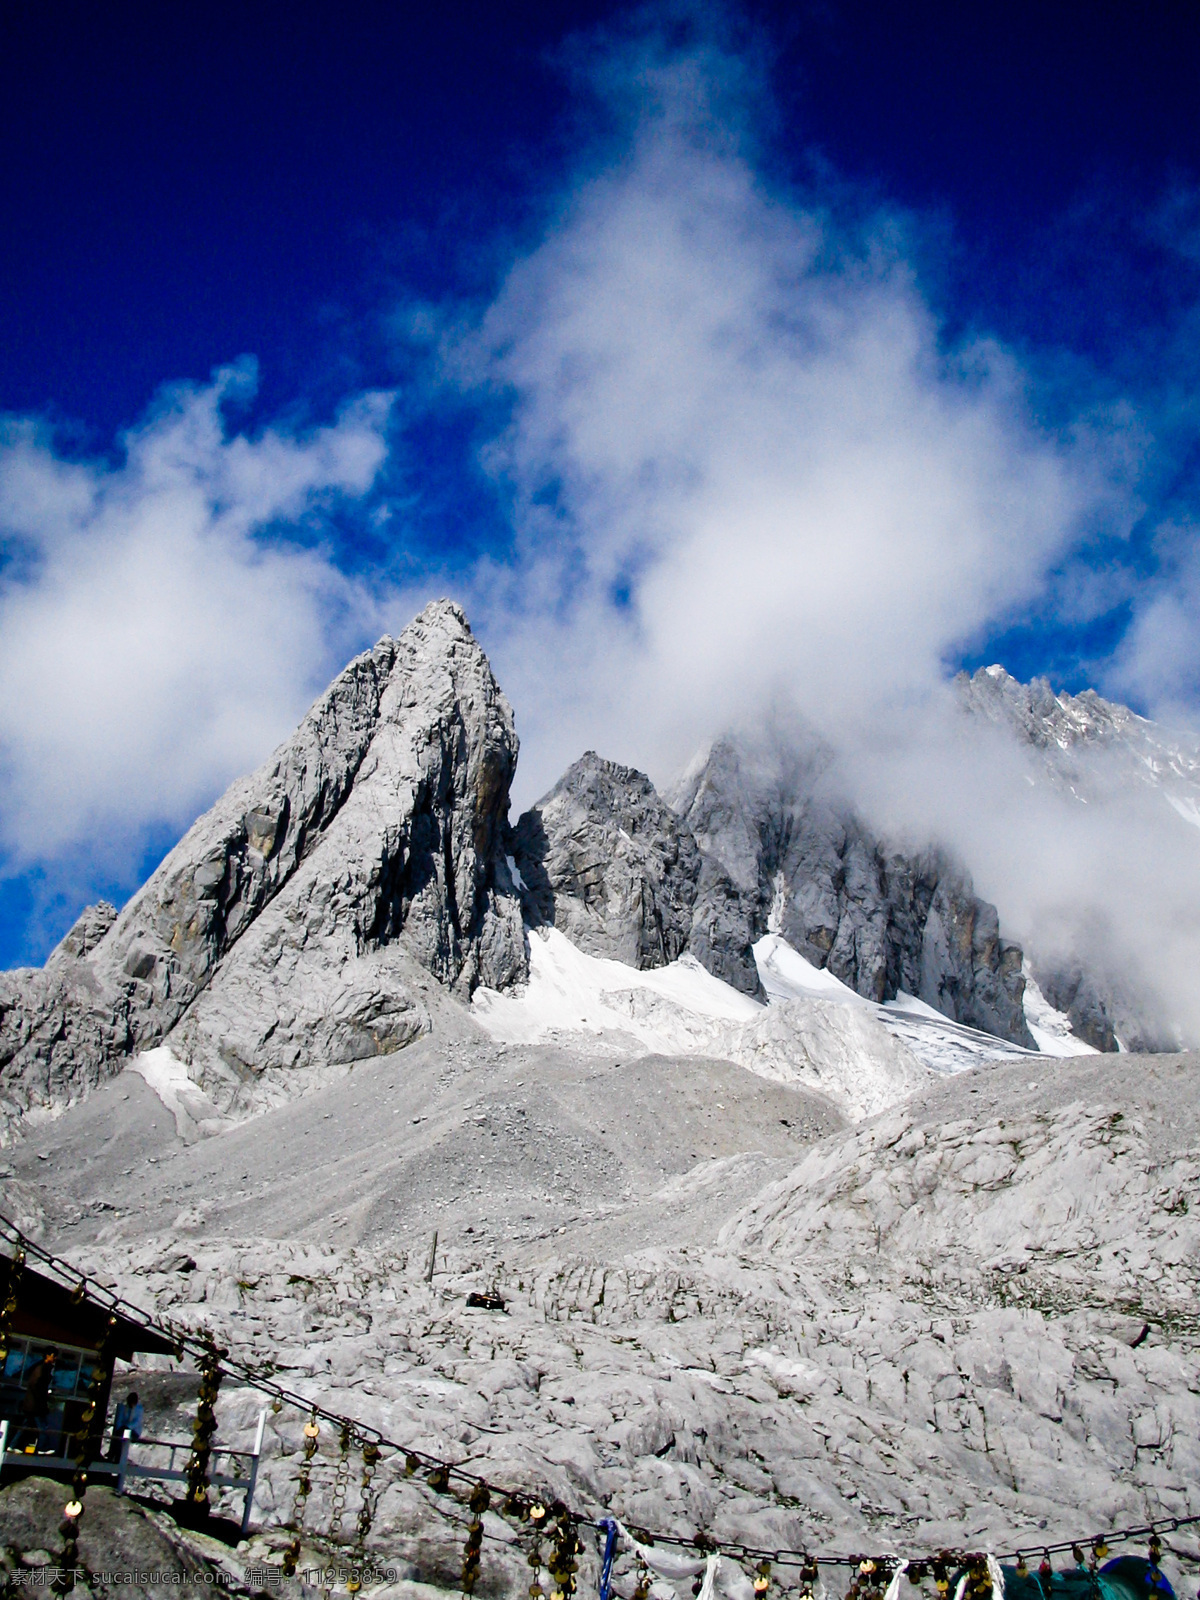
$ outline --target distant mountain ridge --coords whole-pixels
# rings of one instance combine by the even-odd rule
[[[1200,737],[1169,730],[1089,689],[1077,695],[1054,691],[1046,677],[1036,677],[1025,685],[996,663],[969,676],[961,672],[954,682],[961,704],[971,715],[1008,729],[1039,756],[1045,774],[1058,786],[1085,797],[1111,787],[1113,775],[1162,791],[1165,801],[1185,820],[1200,828]],[[1108,758],[1102,768],[1088,758],[1100,750]]]
[[[960,703],[969,716],[1006,731],[1022,745],[1038,778],[1081,805],[1156,793],[1162,795],[1168,828],[1183,822],[1200,830],[1200,737],[1170,730],[1089,689],[1077,695],[1054,691],[1046,677],[1035,677],[1026,685],[995,664],[954,680]],[[1188,1043],[1152,997],[1145,995],[1126,973],[1101,968],[1095,961],[1033,951],[1033,961],[1039,987],[1052,1006],[1069,1016],[1074,1032],[1097,1048],[1159,1052],[1181,1049]]]
[[[771,934],[853,993],[875,1004],[913,1002],[1011,1046],[1035,1049],[1025,1016],[1025,952],[1002,930],[995,906],[976,895],[968,868],[932,842],[916,854],[887,842],[821,784],[826,762],[818,743],[719,738],[663,797],[644,774],[589,752],[511,828],[508,799],[519,748],[512,713],[460,608],[442,600],[348,665],[270,760],[233,786],[191,829],[121,912],[103,904],[86,909],[42,969],[0,973],[0,1130],[15,1131],[30,1112],[63,1105],[163,1040],[218,1112],[248,1113],[366,1058],[398,1051],[482,987],[503,994],[529,978],[529,929],[555,927],[582,951],[647,972],[689,957],[745,998],[764,1000],[754,945]],[[996,667],[957,682],[966,714],[1008,727],[1035,752],[1050,781],[1074,793],[1112,779],[1089,756],[1115,746],[1131,781],[1160,787],[1179,818],[1200,817],[1200,744],[1190,745],[1096,695],[1055,696],[1042,679],[1023,686]],[[1117,1033],[1133,1011],[1099,974],[1066,964],[1044,970],[1034,965],[1041,993],[1094,1048],[1156,1044],[1152,1026]],[[906,1059],[897,1082],[925,1069]]]

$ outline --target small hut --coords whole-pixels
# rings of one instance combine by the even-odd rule
[[[136,1353],[174,1354],[173,1345],[164,1337],[23,1264],[17,1271],[16,1304],[6,1335],[0,1342],[0,1421],[8,1421],[7,1458],[11,1465],[14,1453],[39,1456],[38,1470],[62,1463],[78,1454],[73,1438],[84,1425],[84,1412],[92,1406],[85,1451],[89,1463],[100,1455],[115,1360],[132,1361]],[[14,1271],[14,1261],[0,1256],[0,1305],[7,1302]]]

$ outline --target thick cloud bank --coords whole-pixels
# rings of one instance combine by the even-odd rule
[[[536,705],[539,783],[584,739],[607,736],[661,772],[715,727],[758,715],[777,692],[798,700],[809,718],[830,732],[936,695],[952,659],[979,633],[1040,595],[1048,573],[1107,502],[1103,461],[1042,436],[1028,421],[1021,371],[995,344],[945,348],[887,216],[852,227],[772,192],[716,119],[721,58],[658,59],[644,52],[610,63],[610,77],[640,79],[637,102],[649,107],[614,166],[581,185],[540,247],[516,267],[483,322],[474,356],[512,400],[512,422],[489,461],[515,493],[520,560],[498,605],[493,573],[481,593],[493,632],[512,631],[499,653],[527,722]],[[544,671],[547,658],[570,664],[567,673]]]
[[[947,343],[906,259],[903,229],[888,215],[851,219],[772,187],[751,160],[728,101],[737,98],[738,64],[709,49],[677,55],[644,43],[606,57],[599,83],[612,102],[636,108],[620,151],[575,187],[539,246],[516,266],[457,362],[510,399],[510,424],[487,458],[515,505],[519,551],[513,568],[485,573],[476,603],[525,737],[520,798],[532,798],[588,745],[669,779],[700,742],[727,728],[759,734],[768,720],[798,719],[838,750],[841,785],[878,826],[917,846],[935,837],[963,855],[1013,931],[1046,949],[1137,968],[1165,994],[1169,1010],[1199,1034],[1200,838],[1159,797],[1106,806],[1037,783],[1021,750],[992,731],[968,732],[954,708],[948,667],[982,637],[1060,595],[1096,586],[1089,549],[1121,539],[1135,511],[1122,482],[1129,442],[1094,421],[1055,437],[1035,424],[1020,364],[994,342]],[[1164,682],[1188,600],[1172,591],[1142,610],[1119,667],[1130,683]]]
[[[254,439],[226,434],[221,403],[254,385],[246,366],[224,371],[206,388],[179,387],[164,393],[151,415],[125,438],[120,463],[64,461],[45,430],[27,421],[10,422],[0,433],[0,525],[7,562],[0,569],[0,845],[11,866],[62,858],[87,847],[94,870],[127,871],[149,827],[183,828],[226,779],[256,764],[292,726],[341,660],[348,610],[370,610],[362,595],[319,551],[267,535],[275,525],[297,522],[329,495],[359,495],[369,487],[384,457],[387,397],[367,396],[349,407],[335,424],[298,437],[273,429]]]

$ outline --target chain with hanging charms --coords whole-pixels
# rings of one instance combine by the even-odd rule
[[[1157,1532],[1153,1532],[1148,1544],[1148,1557],[1151,1580],[1156,1587],[1160,1576],[1161,1542]]]
[[[847,1592],[847,1600],[882,1600],[882,1594],[890,1578],[890,1570],[888,1564],[870,1557],[863,1557],[858,1562],[850,1585]]]
[[[212,1440],[216,1430],[215,1405],[223,1376],[220,1361],[229,1352],[217,1348],[209,1339],[204,1353],[200,1358],[201,1382],[190,1453],[185,1467],[188,1503],[207,1515],[209,1505],[209,1470],[212,1453]]]
[[[545,1506],[535,1501],[528,1509],[528,1518],[531,1529],[531,1536],[527,1563],[531,1571],[531,1580],[528,1591],[531,1600],[541,1600],[545,1592],[541,1583],[542,1558],[540,1541],[545,1528],[547,1514]]]
[[[330,1519],[327,1534],[329,1540],[334,1543],[340,1539],[346,1499],[350,1467],[350,1453],[353,1435],[349,1424],[343,1424],[339,1440],[339,1453],[332,1490]]]
[[[372,1480],[381,1455],[380,1447],[373,1441],[368,1440],[363,1447],[363,1472],[361,1478],[362,1494],[356,1524],[354,1543],[351,1558],[352,1573],[347,1588],[350,1595],[356,1595],[362,1587],[362,1574],[366,1561],[365,1549],[374,1514],[375,1502],[372,1496]]]
[[[577,1557],[582,1550],[582,1544],[577,1531],[575,1519],[572,1514],[565,1506],[558,1504],[554,1509],[556,1522],[548,1565],[555,1586],[551,1594],[551,1600],[569,1600],[575,1591],[578,1566]]]
[[[967,1578],[964,1594],[964,1600],[992,1600],[993,1592],[993,1581],[985,1556],[974,1554],[967,1557]]]
[[[285,1550],[282,1563],[282,1572],[285,1577],[293,1577],[300,1557],[304,1525],[307,1509],[308,1498],[311,1493],[311,1464],[317,1451],[320,1428],[314,1411],[304,1428],[304,1448],[289,1525],[293,1533],[293,1538]]]
[[[461,1578],[461,1591],[464,1596],[472,1596],[478,1578],[483,1534],[483,1515],[490,1505],[490,1488],[482,1482],[475,1486],[469,1498],[468,1505],[472,1515],[465,1546]]]
[[[636,1553],[637,1571],[637,1582],[630,1600],[648,1600],[649,1592],[652,1581],[652,1575],[640,1551]]]
[[[950,1585],[949,1566],[951,1559],[949,1552],[944,1551],[929,1565],[933,1576],[935,1589],[938,1600],[945,1600]]]

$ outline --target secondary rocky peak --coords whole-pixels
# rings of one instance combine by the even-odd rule
[[[990,725],[1014,741],[1031,784],[1053,788],[1068,806],[1110,806],[1140,819],[1142,827],[1183,838],[1200,823],[1200,739],[1193,733],[1168,729],[1087,688],[1078,694],[1056,691],[1044,676],[1022,683],[997,664],[955,679],[959,702],[969,720]],[[1061,929],[1053,930],[1044,949],[1035,938],[1027,952],[1035,979],[1048,1001],[1070,1018],[1073,1032],[1098,1048],[1165,1051],[1181,1048],[1184,1040],[1154,984],[1154,950],[1139,972],[1093,940],[1087,907],[1076,907],[1077,927],[1065,940]]]
[[[736,889],[718,865],[702,853],[688,828],[661,798],[647,775],[589,752],[572,765],[550,792],[519,820],[513,840],[519,867],[528,889],[535,920],[551,923],[587,953],[618,959],[638,969],[662,966],[689,952],[717,976],[749,993],[759,992],[749,926]]]

